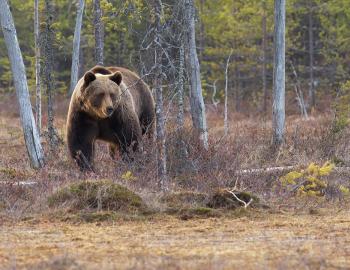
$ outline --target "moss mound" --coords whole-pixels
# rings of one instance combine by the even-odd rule
[[[213,208],[218,208],[235,209],[244,206],[244,204],[238,200],[228,191],[224,189],[220,189],[215,192],[214,193],[211,198],[207,204],[208,207]],[[234,193],[238,198],[246,203],[249,203],[252,199],[252,202],[248,205],[251,207],[259,207],[260,205],[260,199],[256,196],[247,192],[243,192],[235,191]]]
[[[141,198],[136,194],[125,187],[114,183],[108,180],[103,180],[101,181],[84,181],[77,183],[71,184],[57,191],[48,198],[48,203],[50,207],[59,207],[66,206],[73,210],[98,210],[132,212],[143,212],[147,211],[147,207]]]

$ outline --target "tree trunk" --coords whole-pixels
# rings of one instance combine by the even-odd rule
[[[263,9],[262,28],[263,35],[262,40],[262,51],[263,55],[262,72],[263,92],[263,110],[266,116],[267,110],[267,102],[268,98],[267,85],[267,76],[266,72],[267,68],[267,24],[266,7],[266,3],[267,2],[263,1]]]
[[[155,30],[154,45],[155,43],[155,73],[154,82],[156,101],[156,115],[157,119],[156,123],[157,139],[157,151],[158,175],[159,187],[163,190],[167,190],[167,178],[166,155],[166,147],[165,124],[163,104],[162,73],[162,56],[163,52],[161,43],[162,43],[161,33],[162,29],[161,23],[162,9],[162,4],[161,0],[155,0],[154,2],[155,22],[154,26]]]
[[[45,28],[45,33],[43,42],[44,44],[44,70],[43,70],[47,96],[48,127],[48,135],[50,148],[51,152],[56,148],[58,141],[58,137],[55,130],[54,126],[53,95],[54,84],[53,71],[53,50],[54,36],[54,32],[52,28],[53,22],[53,8],[51,0],[45,0],[45,13],[46,17]]]
[[[225,93],[224,110],[224,132],[225,136],[228,135],[228,72],[230,61],[230,59],[232,55],[233,51],[232,50],[228,58],[227,59],[225,73]]]
[[[34,0],[34,31],[35,53],[35,67],[36,89],[36,97],[35,114],[37,127],[39,135],[40,135],[41,131],[42,107],[41,96],[41,89],[40,68],[40,57],[39,36],[39,0]]]
[[[310,4],[308,20],[309,18],[309,62],[310,60],[309,67],[310,72],[309,76],[310,76],[309,96],[308,101],[309,99],[310,112],[312,112],[316,105],[315,93],[314,84],[314,45],[313,26],[313,18],[312,7]]]
[[[79,0],[79,5],[78,5],[76,22],[74,35],[73,42],[72,64],[71,71],[71,82],[69,91],[69,95],[71,95],[76,85],[78,80],[79,67],[79,63],[80,45],[81,33],[83,14],[85,2],[84,0]]]
[[[195,129],[198,134],[201,144],[204,149],[208,149],[208,135],[204,102],[202,94],[202,90],[200,74],[200,68],[196,49],[195,28],[195,19],[194,21],[195,13],[193,0],[185,0],[185,18],[186,24],[185,24],[188,29],[186,32],[187,39],[186,46],[187,59],[188,61],[187,66],[190,70],[189,74],[190,74],[191,85],[190,89],[191,93],[190,98],[192,121]]]
[[[21,124],[22,124],[25,142],[31,165],[34,168],[41,168],[44,164],[44,157],[39,135],[35,122],[30,100],[25,69],[21,52],[19,47],[16,30],[11,12],[8,4],[6,0],[0,0],[0,20],[5,42],[7,48],[12,70],[13,78],[20,109]]]
[[[272,118],[273,132],[273,143],[276,147],[283,143],[284,136],[285,122],[285,4],[285,0],[275,0],[275,14],[274,47],[274,69],[273,102],[273,114]]]
[[[98,65],[103,65],[104,63],[104,26],[102,20],[102,11],[100,5],[100,0],[94,0],[94,21],[93,19],[94,25],[95,45],[95,60]]]

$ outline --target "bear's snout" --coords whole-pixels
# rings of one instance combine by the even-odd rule
[[[114,110],[114,108],[110,106],[109,105],[106,109],[106,113],[108,116],[109,117],[113,114]]]

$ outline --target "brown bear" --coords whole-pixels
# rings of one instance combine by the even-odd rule
[[[108,67],[96,66],[84,74],[84,76],[78,82],[72,95],[69,107],[67,119],[67,138],[68,148],[71,156],[77,163],[82,170],[93,170],[94,143],[97,139],[110,143],[110,154],[114,157],[116,148],[120,149],[123,159],[129,159],[130,148],[134,151],[138,151],[142,149],[141,140],[143,134],[147,134],[151,138],[154,132],[155,110],[154,100],[150,89],[140,77],[128,69],[120,67]]]

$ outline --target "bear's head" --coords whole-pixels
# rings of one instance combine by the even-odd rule
[[[80,96],[80,105],[84,111],[91,115],[95,117],[104,119],[110,117],[113,113],[120,102],[122,93],[121,85],[122,81],[122,74],[118,71],[112,74],[96,74],[89,70],[84,76]]]

